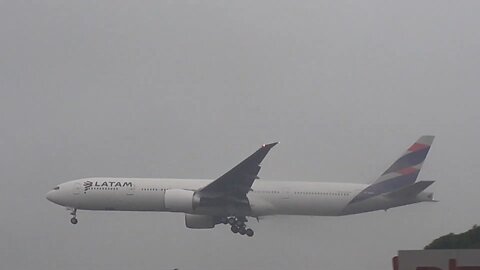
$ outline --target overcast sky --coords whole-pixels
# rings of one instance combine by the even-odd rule
[[[216,270],[273,269],[391,269],[390,262],[398,249],[421,249],[436,237],[451,232],[463,232],[479,221],[480,153],[478,143],[480,136],[480,30],[480,1],[15,1],[0,1],[0,262],[2,269],[42,270],[126,269],[212,269]],[[216,178],[265,143],[281,140],[265,160],[260,175],[262,179],[370,183],[415,140],[424,133],[437,136],[419,178],[438,181],[430,188],[441,202],[420,204],[391,210],[344,217],[273,217],[250,224],[257,234],[252,239],[232,234],[226,225],[210,230],[187,230],[182,215],[166,213],[102,212],[79,211],[79,225],[70,225],[68,211],[45,200],[45,193],[60,182],[92,176]]]

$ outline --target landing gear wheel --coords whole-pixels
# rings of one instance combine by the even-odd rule
[[[76,215],[77,209],[74,208],[69,210],[71,210],[71,213],[70,213],[72,216],[71,220],[70,220],[72,224],[77,224],[78,222],[77,217],[76,219]]]
[[[245,225],[244,221],[237,220],[235,221],[235,225],[236,225],[241,228],[241,227],[245,227]]]
[[[242,235],[246,235],[250,237],[252,237],[254,234],[253,230],[249,228],[247,228],[246,223],[248,220],[244,217],[231,216],[227,218],[220,218],[218,222],[222,223],[225,222],[231,225],[231,231],[234,233],[238,233]]]
[[[77,218],[73,217],[72,217],[70,221],[71,221],[72,224],[77,224],[78,222]]]

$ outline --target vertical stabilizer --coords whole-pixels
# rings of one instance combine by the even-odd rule
[[[394,191],[415,183],[422,167],[424,161],[434,140],[434,136],[422,136],[411,146],[407,150],[403,155],[399,158],[375,181],[352,200],[351,203],[369,198],[378,195]]]

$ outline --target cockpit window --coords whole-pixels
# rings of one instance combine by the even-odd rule
[[[60,188],[61,187],[57,186],[53,189],[55,190],[59,190]]]

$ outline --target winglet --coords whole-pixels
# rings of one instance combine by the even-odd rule
[[[264,144],[263,143],[262,148],[268,148],[269,151],[272,147],[273,147],[279,143],[280,142],[275,142],[273,143],[268,144]]]

